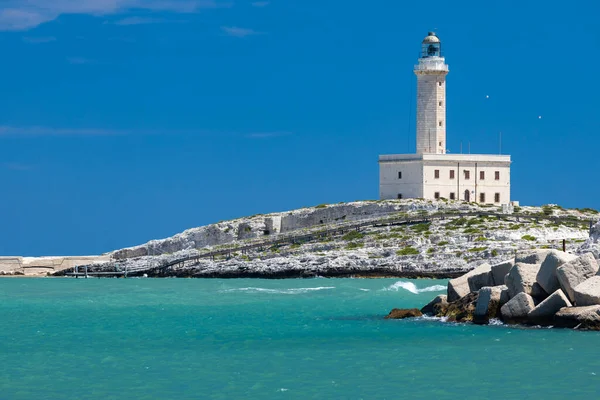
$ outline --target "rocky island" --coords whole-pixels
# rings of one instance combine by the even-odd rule
[[[327,276],[370,276],[455,278],[477,267],[484,261],[491,265],[513,258],[518,253],[535,249],[560,249],[575,254],[587,245],[598,256],[590,237],[590,225],[599,219],[598,211],[588,209],[564,209],[556,204],[537,207],[502,207],[457,201],[408,199],[401,200],[367,201],[321,205],[291,211],[246,217],[190,229],[171,237],[79,260],[78,264],[46,258],[10,258],[10,263],[0,260],[0,274],[20,274],[63,276],[85,267],[90,274],[102,272],[131,276],[178,277],[260,277],[269,278]]]

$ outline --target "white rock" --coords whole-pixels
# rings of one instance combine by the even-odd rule
[[[599,267],[598,263],[592,254],[593,253],[586,253],[575,259],[562,265],[556,271],[557,278],[562,289],[572,303],[575,301],[573,289],[582,282],[598,273]]]
[[[489,287],[494,285],[491,270],[491,266],[486,263],[477,267],[476,271],[474,270],[472,275],[467,278],[470,292],[475,292],[479,290],[484,287]]]
[[[528,313],[528,318],[535,320],[536,319],[547,319],[553,317],[561,308],[566,307],[571,307],[572,305],[562,290],[558,289],[547,298],[536,306],[533,310]]]
[[[510,297],[513,298],[519,293],[523,292],[531,296],[532,286],[536,281],[536,277],[541,265],[539,264],[516,263],[511,269],[506,277],[505,282],[508,288]]]
[[[560,288],[560,285],[556,275],[556,269],[562,265],[577,258],[577,256],[556,250],[550,250],[541,265],[536,278],[537,283],[543,288],[546,293],[553,293]]]
[[[494,285],[504,285],[506,276],[515,263],[515,259],[513,259],[491,266],[491,272]]]
[[[515,258],[515,263],[530,264],[541,264],[544,260],[548,254],[550,250],[535,250],[533,251],[525,252],[517,254]]]
[[[494,287],[484,287],[480,289],[473,317],[473,322],[477,324],[484,324],[488,322],[490,318],[495,318],[500,307],[500,300],[504,286],[496,286]]]
[[[579,284],[573,289],[575,300],[575,304],[578,306],[583,306],[600,305],[600,276],[594,276]]]
[[[459,277],[451,280],[448,282],[447,297],[447,302],[452,302],[457,300],[471,292],[468,281],[469,277],[483,273],[487,272],[488,274],[491,270],[491,266],[485,262],[479,266],[466,274]]]
[[[507,303],[501,307],[501,314],[503,319],[508,321],[521,319],[527,317],[528,313],[535,308],[533,298],[529,295],[523,292],[520,292],[515,296]]]

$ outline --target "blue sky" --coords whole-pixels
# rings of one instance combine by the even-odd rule
[[[0,234],[0,255],[94,254],[165,237],[191,227],[247,215],[293,209],[317,204],[378,198],[378,154],[414,152],[415,77],[412,72],[423,36],[434,29],[442,40],[449,67],[447,104],[448,148],[453,153],[470,143],[472,153],[498,153],[498,131],[503,135],[503,152],[513,155],[512,198],[530,206],[556,202],[565,207],[600,207],[599,106],[600,81],[594,72],[600,64],[599,3],[595,1],[411,2],[398,1],[252,0],[4,0],[0,2],[0,165],[2,230]]]

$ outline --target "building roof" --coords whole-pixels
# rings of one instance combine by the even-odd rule
[[[435,32],[429,32],[427,38],[426,36],[422,43],[440,43],[440,39],[436,36]]]

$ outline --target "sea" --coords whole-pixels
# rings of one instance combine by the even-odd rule
[[[598,399],[600,395],[600,333],[546,328],[523,328],[498,324],[487,326],[449,323],[439,319],[384,320],[390,309],[420,307],[445,290],[446,281],[391,279],[299,279],[277,280],[237,279],[129,279],[9,278],[0,280],[0,399],[437,399]]]

